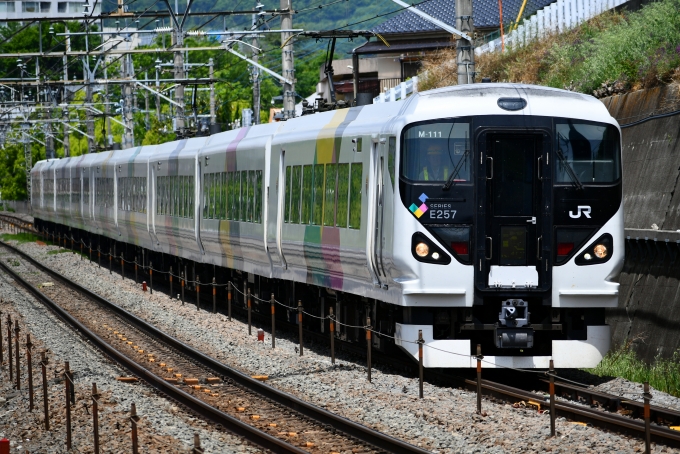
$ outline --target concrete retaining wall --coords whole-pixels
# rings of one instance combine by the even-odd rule
[[[608,322],[612,327],[614,347],[631,344],[642,359],[652,361],[656,356],[671,357],[680,347],[680,231],[680,168],[680,114],[652,120],[623,129],[623,162],[624,182],[623,186],[626,234],[626,262],[620,278],[621,288],[619,307],[608,312]],[[610,112],[622,125],[660,114],[680,109],[680,86],[672,85],[603,99]]]

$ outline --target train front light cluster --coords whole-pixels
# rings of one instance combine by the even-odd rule
[[[593,265],[603,263],[610,259],[613,248],[613,240],[611,234],[604,234],[595,241],[590,244],[580,255],[576,256],[575,263],[580,266],[587,265]]]
[[[451,259],[449,255],[433,241],[421,232],[415,232],[412,237],[412,244],[411,248],[413,257],[417,260],[421,262],[445,265],[450,263]]]

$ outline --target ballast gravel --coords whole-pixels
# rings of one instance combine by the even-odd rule
[[[268,384],[355,421],[434,452],[442,453],[597,452],[635,453],[645,451],[642,439],[631,438],[557,418],[557,437],[549,437],[549,416],[530,408],[514,408],[510,405],[484,399],[482,416],[476,413],[476,394],[460,389],[424,384],[424,399],[418,399],[418,380],[385,370],[374,369],[371,383],[367,382],[365,365],[340,358],[332,366],[327,345],[305,344],[304,356],[299,356],[296,340],[278,336],[275,350],[271,349],[268,325],[263,327],[267,334],[264,342],[257,342],[257,326],[253,327],[252,335],[248,335],[246,324],[236,320],[228,321],[224,315],[210,313],[157,292],[150,295],[128,278],[121,280],[121,276],[71,253],[55,253],[58,247],[24,243],[19,247],[45,264],[190,345],[219,360],[248,374],[269,375]],[[652,444],[652,452],[678,452],[665,446]],[[205,452],[227,452],[215,441]],[[181,439],[179,424],[171,424],[174,428],[164,433],[172,433]],[[149,414],[168,405],[159,403],[156,407],[143,409]],[[89,363],[97,361],[92,353]],[[124,384],[123,390],[135,388]],[[235,304],[243,304],[241,296]],[[5,429],[0,421],[0,431]]]

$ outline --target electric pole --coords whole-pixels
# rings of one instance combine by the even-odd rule
[[[475,74],[474,51],[471,41],[460,37],[457,41],[457,73],[459,85],[474,83]],[[456,28],[461,31],[472,37],[474,32],[474,28],[472,15],[473,11],[472,6],[472,0],[456,0],[455,4],[456,18]]]
[[[184,86],[180,84],[175,87],[175,100],[180,106],[176,106],[175,129],[180,137],[184,137],[185,131],[184,92]],[[181,50],[174,51],[174,75],[175,79],[185,79],[184,62],[183,54]],[[176,21],[173,30],[173,47],[179,49],[183,47],[183,33],[180,24]]]
[[[282,56],[282,76],[292,82],[291,84],[283,83],[283,118],[287,119],[295,117],[295,81],[294,58],[292,32],[283,32],[282,34],[282,43],[283,47]],[[292,0],[280,0],[280,7],[282,11],[281,18],[281,30],[292,30]]]
[[[124,92],[123,115],[125,125],[125,129],[123,137],[123,148],[130,148],[134,147],[134,132],[132,90],[132,83],[128,83],[124,85]],[[127,54],[124,59],[125,77],[132,80],[133,74],[131,56]]]
[[[70,37],[68,34],[68,28],[65,28],[66,38],[66,51],[62,59],[63,67],[63,78],[64,82],[62,103],[68,104],[69,100],[69,96],[67,84],[68,84],[68,76],[67,53],[71,51],[71,45]],[[64,149],[64,157],[70,157],[70,139],[69,137],[70,133],[68,125],[69,119],[69,112],[68,106],[63,108],[64,132],[64,139],[63,143]]]
[[[253,86],[253,110],[254,114],[253,121],[254,125],[260,124],[260,106],[261,102],[260,91],[260,84],[259,69],[257,66],[251,65],[250,69]],[[259,48],[257,34],[255,33],[252,39],[252,60],[257,63],[259,54],[257,49]],[[256,31],[257,27],[258,15],[253,13],[252,18],[252,25],[251,30]],[[264,6],[257,0],[256,1],[255,9],[260,9]]]
[[[212,134],[219,132],[216,121],[216,105],[215,90],[214,83],[212,82],[210,84],[210,118],[209,133]],[[212,81],[214,79],[214,62],[211,57],[209,60],[209,77]],[[194,88],[197,89],[197,87]]]
[[[86,55],[83,59],[83,68],[86,87],[86,125],[88,137],[87,136],[88,149],[88,153],[92,153],[96,152],[94,119],[92,110],[93,104],[93,92],[92,85],[93,79],[93,74],[90,69],[88,56]]]

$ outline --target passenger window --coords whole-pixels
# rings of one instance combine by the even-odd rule
[[[337,176],[337,164],[327,164],[326,167],[325,192],[324,199],[324,210],[323,225],[328,226],[335,226],[335,207]]]
[[[324,179],[324,173],[325,169],[323,164],[318,164],[314,166],[313,189],[313,197],[312,201],[313,205],[312,222],[313,225],[322,225],[323,213]]]
[[[362,204],[361,206],[362,190],[362,173],[363,167],[362,163],[352,163],[351,167],[350,188],[349,227],[353,229],[360,229],[361,225],[361,212]]]
[[[337,164],[337,202],[336,225],[338,227],[346,228],[347,226],[348,207],[349,185],[349,164]]]
[[[290,196],[291,198],[292,177],[292,167],[288,166],[286,169],[285,193],[284,195],[285,199],[284,222],[289,223],[290,221],[291,203]]]
[[[237,202],[238,220],[243,222],[246,208],[243,198],[247,189],[247,182],[244,176],[242,171],[240,172],[234,172],[237,177]]]
[[[247,176],[247,190],[246,197],[247,209],[246,216],[245,220],[248,222],[252,222],[253,218],[253,213],[254,183],[254,171],[248,171],[243,173]]]
[[[300,224],[300,208],[301,192],[301,188],[302,166],[293,166],[292,173],[291,203],[290,218],[290,223]]]
[[[254,222],[261,223],[262,221],[262,171],[258,169],[255,173],[256,183],[255,181],[254,200]]]
[[[311,220],[313,188],[313,165],[303,165],[302,186],[302,197],[301,224],[311,224]]]

